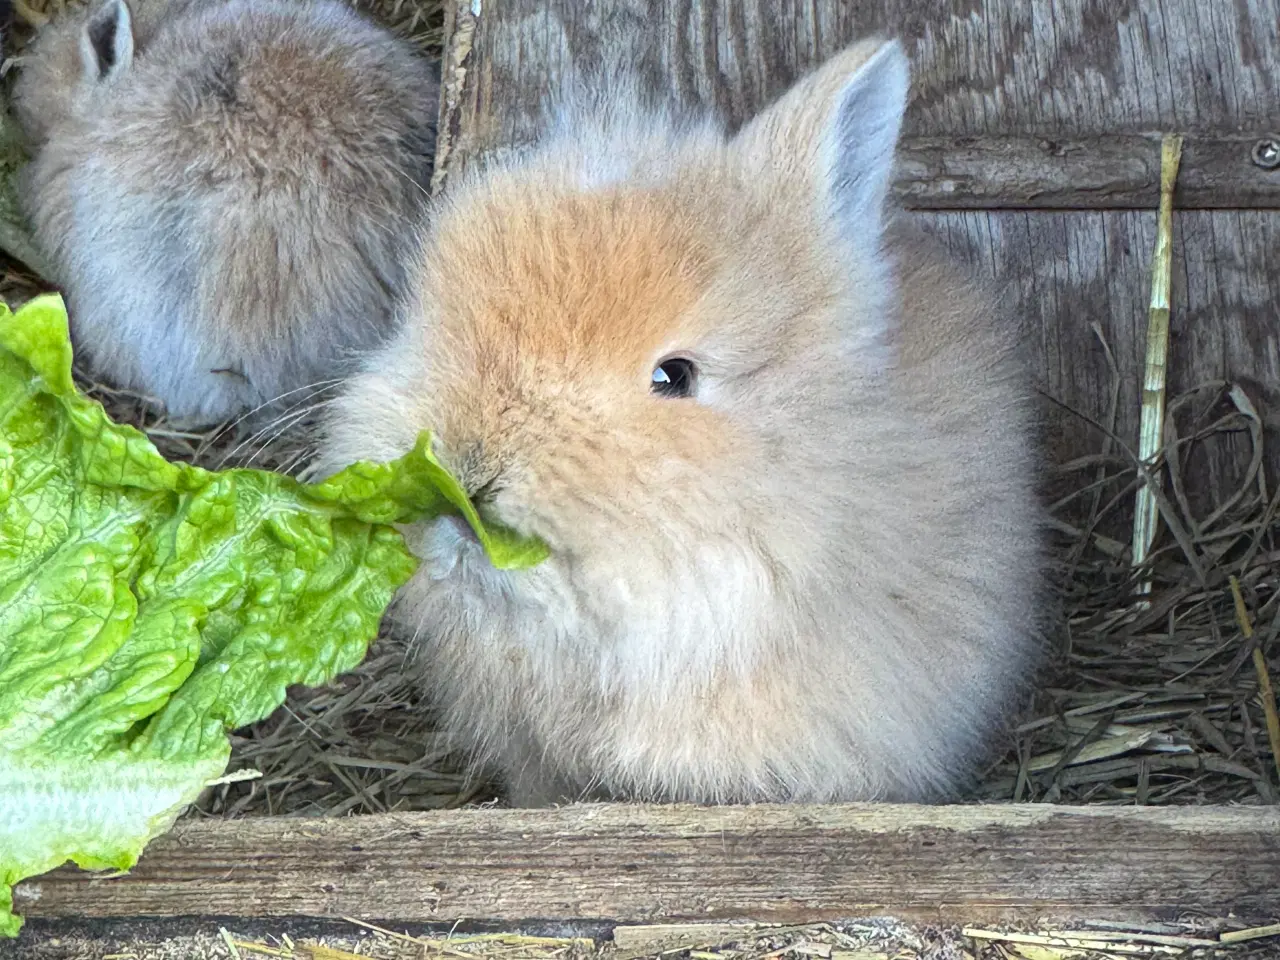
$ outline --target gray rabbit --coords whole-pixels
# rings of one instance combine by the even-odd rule
[[[49,256],[68,301],[77,353],[100,377],[158,399],[175,421],[197,424],[217,421],[341,378],[360,351],[380,344],[392,326],[392,304],[406,282],[403,261],[425,202],[434,148],[439,86],[434,67],[409,45],[335,0],[177,0],[166,3],[107,0],[58,20],[41,32],[26,55],[14,95],[17,115],[34,148],[21,193],[37,239]]]

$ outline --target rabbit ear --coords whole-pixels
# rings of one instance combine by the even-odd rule
[[[90,18],[83,31],[80,40],[80,55],[85,79],[90,82],[110,81],[127,72],[132,62],[134,50],[134,38],[131,12],[125,0],[107,0]]]
[[[851,46],[795,85],[786,95],[764,111],[741,131],[736,140],[749,154],[751,161],[790,179],[802,179],[811,185],[821,206],[834,218],[842,233],[853,242],[879,241],[884,218],[884,203],[891,180],[894,154],[907,102],[910,78],[908,61],[899,42],[871,40]]]

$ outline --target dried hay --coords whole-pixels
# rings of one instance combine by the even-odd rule
[[[1276,803],[1276,765],[1268,742],[1266,702],[1260,696],[1254,649],[1275,658],[1280,616],[1276,515],[1280,500],[1267,489],[1263,423],[1246,391],[1237,384],[1209,383],[1171,402],[1164,453],[1170,494],[1156,493],[1166,530],[1141,571],[1129,567],[1129,547],[1099,532],[1125,527],[1138,482],[1136,461],[1109,432],[1102,452],[1059,468],[1076,488],[1053,505],[1059,534],[1055,576],[1067,616],[1054,665],[1029,714],[1014,732],[1011,753],[990,774],[976,796],[990,800],[1123,804]],[[1250,445],[1250,465],[1238,486],[1201,505],[1188,495],[1186,464],[1243,439]],[[1246,621],[1237,613],[1230,578],[1238,577]],[[1084,504],[1083,523],[1063,519],[1079,515]],[[1150,579],[1150,594],[1139,592]]]
[[[1130,926],[1099,921],[1068,930],[1005,930],[914,925],[881,918],[791,926],[746,923],[646,925],[587,930],[549,925],[497,932],[432,931],[383,928],[357,921],[325,922],[323,932],[287,920],[259,922],[251,932],[205,922],[180,933],[133,923],[125,939],[95,932],[87,936],[74,932],[32,941],[23,960],[266,960],[424,960],[428,958],[507,960],[923,960],[1173,960],[1259,960],[1276,956],[1275,928],[1241,929],[1238,923],[1202,920]],[[9,958],[5,944],[0,943],[0,960]]]

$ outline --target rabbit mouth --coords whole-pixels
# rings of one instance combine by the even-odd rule
[[[478,545],[481,543],[475,531],[466,519],[456,514],[447,514],[442,519],[453,528],[454,532],[462,539]]]
[[[411,548],[421,561],[423,572],[433,580],[444,580],[454,575],[459,566],[468,567],[488,564],[487,558],[476,534],[465,518],[451,513],[436,518],[420,530]]]

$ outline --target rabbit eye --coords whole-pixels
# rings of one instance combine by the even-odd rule
[[[651,381],[651,389],[656,395],[667,398],[685,398],[692,395],[695,384],[697,370],[692,361],[682,358],[672,358],[661,363],[653,371]]]

